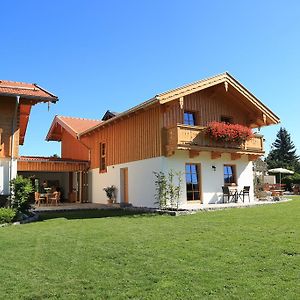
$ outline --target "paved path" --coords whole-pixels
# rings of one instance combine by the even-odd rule
[[[40,207],[36,207],[34,211],[36,212],[55,211],[83,210],[98,209],[118,209],[120,205],[116,204],[110,204],[112,205],[93,203],[62,203],[57,206],[51,206],[41,205]],[[181,207],[184,209],[193,211],[196,210],[217,210],[231,208],[254,207],[252,206],[266,205],[283,202],[289,201],[291,199],[285,199],[276,202],[272,201],[256,201],[249,203],[250,202],[241,203],[243,202],[235,203],[223,203],[199,205],[188,205]],[[137,210],[140,208],[132,208]]]
[[[81,210],[100,209],[112,209],[119,208],[119,205],[115,204],[110,205],[93,203],[62,203],[57,206],[42,205],[39,207],[35,207],[35,212],[54,211],[60,211],[77,210]]]

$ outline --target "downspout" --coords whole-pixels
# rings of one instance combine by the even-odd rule
[[[17,118],[18,110],[19,106],[20,96],[16,96],[16,103],[15,110],[12,123],[12,131],[11,148],[11,159],[9,171],[9,180],[10,182],[13,178],[12,179],[13,166],[13,162],[15,154],[14,151],[14,146],[15,138],[14,136],[17,122]],[[9,184],[9,190],[11,194],[10,186]]]

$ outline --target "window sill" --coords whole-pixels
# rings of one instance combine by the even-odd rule
[[[196,204],[201,203],[201,200],[187,200],[187,204],[193,204],[198,203]]]

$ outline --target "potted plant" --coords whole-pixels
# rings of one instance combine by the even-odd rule
[[[109,186],[103,189],[106,193],[107,199],[108,197],[108,203],[110,204],[115,203],[116,197],[116,187],[114,185],[110,185],[112,186]]]
[[[251,129],[245,126],[238,124],[230,124],[222,122],[212,122],[207,126],[206,130],[206,134],[212,139],[216,141],[234,143],[239,144],[243,143],[253,137],[253,134]]]

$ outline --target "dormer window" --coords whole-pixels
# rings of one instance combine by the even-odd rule
[[[189,112],[185,111],[184,114],[184,125],[192,125],[192,126],[196,125],[195,118],[195,113],[191,112]]]
[[[114,117],[118,114],[117,112],[113,112],[109,110],[108,109],[102,118],[102,121],[106,121]]]
[[[230,116],[221,116],[221,122],[228,124],[233,124],[233,118]]]

